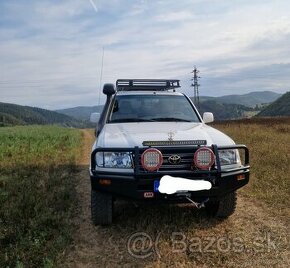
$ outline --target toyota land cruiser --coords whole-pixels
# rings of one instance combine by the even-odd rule
[[[221,132],[205,124],[213,121],[213,113],[204,113],[202,118],[188,96],[175,91],[180,85],[179,80],[120,79],[116,81],[116,86],[112,84],[105,84],[102,91],[107,97],[103,110],[101,114],[95,113],[91,115],[91,121],[97,123],[96,138],[91,155],[90,175],[91,183],[91,214],[93,223],[103,225],[112,224],[114,201],[118,198],[147,202],[172,202],[181,203],[192,202],[197,208],[204,207],[213,217],[226,218],[234,212],[236,204],[236,190],[248,183],[249,179],[249,151],[245,145],[236,145],[233,140]]]

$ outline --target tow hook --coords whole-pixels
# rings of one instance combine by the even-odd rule
[[[194,201],[190,198],[187,196],[185,196],[187,200],[191,202],[193,204],[194,204],[197,209],[200,209],[205,207],[205,203],[209,201],[209,198],[208,198],[203,201],[199,203]]]
[[[200,202],[196,202],[194,201],[190,198],[191,196],[191,194],[187,192],[178,192],[177,194],[178,196],[182,196],[186,198],[190,203],[194,204],[194,206],[198,209],[204,208],[205,207],[205,203],[209,201],[209,198],[207,198],[203,201],[199,203]]]

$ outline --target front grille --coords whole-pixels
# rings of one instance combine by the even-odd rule
[[[176,149],[164,148],[160,149],[158,148],[161,152],[163,156],[163,163],[159,170],[160,171],[188,171],[192,170],[192,166],[194,155],[195,152],[197,148],[193,149],[191,147],[190,151],[188,148],[182,149]],[[176,155],[177,155],[181,157],[181,161],[177,164],[173,164],[169,162],[169,157]],[[143,172],[148,172],[142,167],[141,162],[141,154],[146,150],[144,150],[140,152],[139,161],[140,171]]]

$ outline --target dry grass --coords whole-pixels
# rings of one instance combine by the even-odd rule
[[[245,120],[230,121],[217,123],[214,126],[230,136],[238,143],[246,144],[250,150],[251,170],[251,179],[249,185],[243,189],[243,193],[247,196],[252,198],[256,198],[280,213],[282,211],[286,216],[290,204],[289,200],[290,192],[290,169],[289,165],[290,161],[290,117],[274,119],[268,118]]]
[[[289,208],[289,156],[287,152],[289,137],[289,120],[260,120],[256,121],[236,121],[218,123],[214,126],[229,134],[239,143],[243,143],[249,146],[251,153],[251,159],[252,171],[250,184],[239,192],[238,206],[235,214],[223,222],[207,217],[204,211],[194,209],[190,206],[143,206],[135,207],[130,203],[117,202],[113,226],[107,227],[93,227],[90,218],[90,185],[87,178],[87,171],[83,170],[80,174],[77,190],[80,201],[79,208],[80,213],[74,220],[79,227],[74,236],[74,242],[68,253],[66,267],[215,267],[290,267],[289,240]],[[141,236],[139,241],[133,239],[135,234]],[[91,134],[91,140],[88,144],[94,140]]]

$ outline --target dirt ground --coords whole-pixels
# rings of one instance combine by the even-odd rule
[[[284,216],[278,217],[279,213],[274,213],[264,204],[246,197],[242,192],[238,192],[238,204],[235,214],[225,221],[219,221],[207,217],[204,211],[186,205],[180,206],[158,206],[154,207],[142,206],[137,207],[130,203],[118,202],[116,206],[114,225],[107,227],[93,226],[90,217],[90,185],[88,168],[91,146],[94,140],[94,136],[92,130],[83,130],[84,140],[82,157],[79,162],[81,169],[77,178],[77,191],[79,203],[78,213],[73,221],[77,226],[73,243],[66,253],[65,267],[199,267],[290,267],[289,234],[289,218]]]

